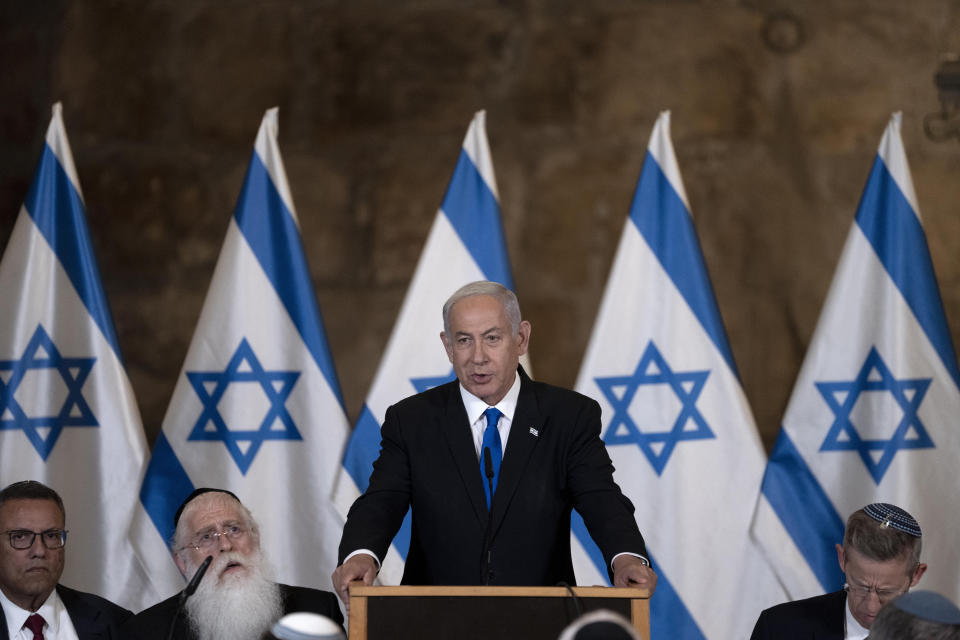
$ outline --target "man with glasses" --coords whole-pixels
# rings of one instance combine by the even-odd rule
[[[22,481],[9,485],[0,492],[0,614],[0,640],[111,640],[120,638],[116,628],[133,614],[97,595],[80,592],[58,584],[64,567],[66,538],[64,505],[61,498],[54,490],[36,481]]]
[[[279,618],[287,613],[300,611],[317,613],[332,619],[342,626],[343,618],[336,597],[330,592],[278,584],[269,577],[269,570],[261,552],[259,527],[248,510],[233,493],[222,489],[200,488],[189,495],[175,514],[174,559],[184,578],[191,579],[208,556],[213,557],[194,594],[186,599],[181,611],[181,593],[149,608],[133,617],[122,629],[124,640],[160,640],[170,637],[183,640],[260,640]]]
[[[836,545],[839,565],[846,576],[846,583],[842,590],[803,600],[778,605],[762,612],[750,640],[778,639],[861,640],[867,638],[874,619],[882,606],[916,585],[927,568],[920,560],[922,541],[920,525],[909,513],[894,505],[875,502],[855,512],[848,519],[842,545]]]

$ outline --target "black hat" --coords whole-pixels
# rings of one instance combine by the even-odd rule
[[[240,502],[239,498],[229,490],[205,487],[195,489],[192,493],[191,492],[178,508],[174,516],[174,529],[178,524],[179,520],[187,504],[197,497],[203,494],[213,492],[218,492],[226,494],[232,497],[239,502]]]

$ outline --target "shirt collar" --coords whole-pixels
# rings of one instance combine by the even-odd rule
[[[469,421],[471,425],[477,422],[489,406],[482,400],[471,393],[460,382],[459,387],[461,396]],[[494,406],[501,411],[503,417],[512,422],[519,396],[521,384],[519,372],[517,372],[513,383],[503,398]]]
[[[0,590],[0,602],[7,625],[9,638],[15,637],[21,630],[28,617],[34,613],[40,614],[44,619],[49,629],[47,636],[52,637],[57,637],[60,614],[64,606],[55,588],[35,613],[24,609],[9,600]]]
[[[845,603],[845,640],[862,640],[868,637],[869,631],[860,624],[853,615],[850,608],[849,595]]]

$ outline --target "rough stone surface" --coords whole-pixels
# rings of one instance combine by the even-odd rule
[[[516,2],[325,0],[44,1],[0,5],[0,243],[4,246],[32,178],[53,102],[62,101],[104,282],[149,439],[155,439],[206,293],[264,109],[280,106],[280,139],[314,282],[351,419],[357,416],[450,175],[472,113],[485,108],[511,261],[525,314],[533,323],[532,359],[539,379],[573,386],[658,111],[672,109],[673,139],[700,239],[743,381],[765,444],[771,446],[889,114],[902,109],[904,139],[954,341],[960,334],[960,143],[932,143],[923,134],[922,117],[940,108],[932,78],[942,52],[960,50],[960,7],[955,0],[782,2],[770,1],[520,1]]]

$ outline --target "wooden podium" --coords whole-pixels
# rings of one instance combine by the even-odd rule
[[[555,640],[564,628],[577,617],[577,605],[566,587],[394,586],[364,586],[360,581],[350,585],[349,640],[470,640],[477,638],[540,640]],[[584,612],[600,609],[610,609],[623,615],[630,621],[643,640],[649,640],[649,591],[643,588],[572,587]]]

